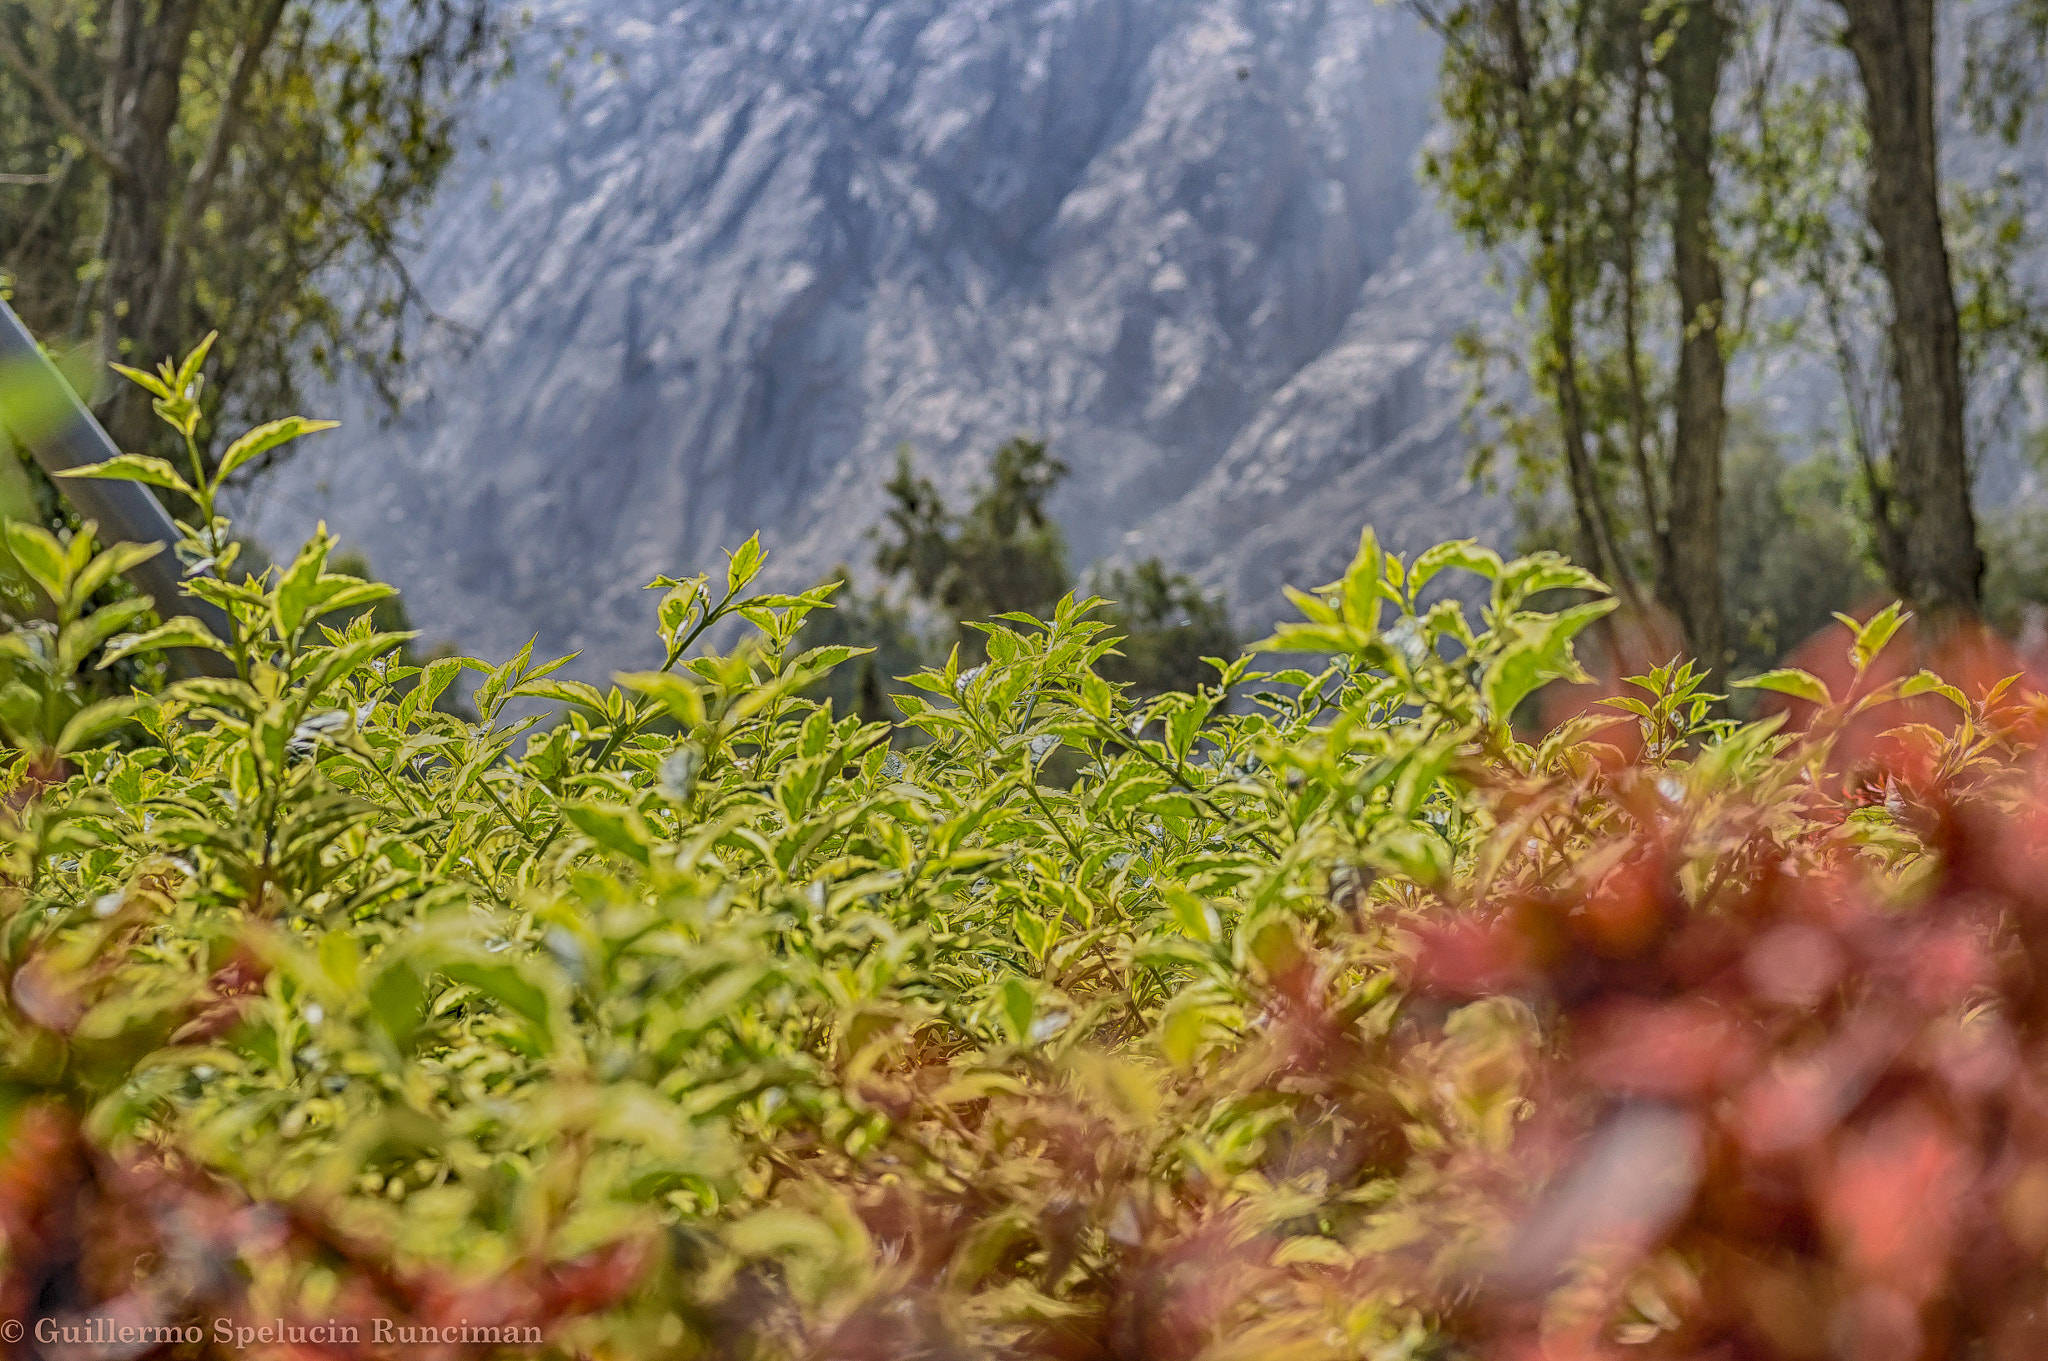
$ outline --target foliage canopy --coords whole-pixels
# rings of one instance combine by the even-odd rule
[[[915,749],[805,693],[855,649],[796,643],[832,592],[757,593],[758,543],[733,550],[722,578],[656,579],[664,665],[596,688],[530,656],[406,665],[366,608],[385,590],[337,571],[324,530],[291,562],[235,584],[193,576],[230,628],[71,608],[133,551],[14,525],[15,558],[60,607],[57,627],[7,639],[12,741],[0,916],[0,1307],[53,1322],[135,1306],[156,1326],[358,1327],[329,1350],[378,1355],[372,1319],[400,1320],[471,1356],[525,1344],[590,1356],[1423,1357],[1453,1346],[1514,1353],[1545,1335],[1653,1343],[1659,1357],[1738,1340],[1754,1355],[1802,1356],[1782,1320],[1836,1311],[1875,1346],[1920,1337],[1974,1242],[2030,1242],[2041,1221],[1997,1208],[2040,1178],[2033,1125],[1952,1113],[2009,1110],[2038,1066],[2039,974],[1990,968],[2030,944],[2041,879],[2014,824],[2040,817],[2026,765],[2043,709],[1981,652],[1954,684],[1900,662],[1910,632],[1896,608],[1857,625],[1827,662],[1758,679],[1800,712],[1742,726],[1715,718],[1691,668],[1663,666],[1537,738],[1505,719],[1552,681],[1585,682],[1572,642],[1611,608],[1599,582],[1553,554],[1509,561],[1468,542],[1398,559],[1366,532],[1350,567],[1259,648],[1329,658],[1315,674],[1231,661],[1215,686],[1138,700],[1100,671],[1115,636],[1075,597],[988,625],[985,664],[921,670],[895,705],[930,740]],[[79,666],[171,646],[218,647],[235,671],[80,709],[64,688]],[[1904,1169],[1935,1165],[1953,1231],[1888,1250]],[[1657,1154],[1677,1182],[1606,1184],[1587,1214],[1571,1210],[1573,1150],[1618,1148],[1606,1174]],[[1822,1225],[1790,1258],[1727,1234],[1756,1196]],[[1417,601],[1447,571],[1478,578],[1484,608]],[[1817,1171],[1781,1194],[1754,1180],[1787,1148]],[[1940,1322],[1969,1338],[2026,1339],[1997,1311]],[[468,671],[475,719],[432,707]],[[507,715],[519,699],[562,706],[554,725]],[[189,397],[173,370],[158,403],[175,424]],[[1081,764],[1068,788],[1042,778],[1057,751]],[[1977,1042],[2016,1050],[2019,1068],[1984,1067]],[[729,652],[704,647],[728,620],[749,630]],[[1546,613],[1531,598],[1562,590],[1585,603]],[[205,1334],[195,1353],[262,1352]],[[1776,967],[1794,945],[1829,969]]]

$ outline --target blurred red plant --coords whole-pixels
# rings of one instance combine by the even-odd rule
[[[1444,1304],[1447,1331],[1491,1355],[1898,1359],[1969,1356],[2018,1361],[2048,1352],[2048,785],[2037,753],[2042,700],[1997,641],[1973,632],[1949,636],[1928,676],[1913,665],[1927,649],[1906,636],[1858,655],[1847,627],[1804,658],[1830,702],[1794,704],[1800,733],[1777,759],[1809,774],[1767,790],[1682,787],[1672,771],[1635,763],[1557,792],[1557,817],[1606,829],[1566,857],[1533,836],[1510,871],[1424,922],[1410,975],[1417,992],[1460,1001],[1507,992],[1532,1005],[1545,1031],[1536,1118],[1523,1128],[1517,1151],[1532,1167],[1552,1168],[1486,1272]]]

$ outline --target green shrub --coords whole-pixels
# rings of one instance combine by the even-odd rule
[[[1529,742],[1503,718],[1548,680],[1579,677],[1571,642],[1610,602],[1541,614],[1531,596],[1600,586],[1555,555],[1508,561],[1467,542],[1399,560],[1365,534],[1350,569],[1261,647],[1336,659],[1318,675],[1233,660],[1213,686],[1136,701],[1098,669],[1116,638],[1081,599],[990,625],[984,664],[920,670],[897,709],[928,741],[892,751],[888,728],[805,696],[855,650],[795,643],[830,593],[750,594],[762,558],[754,540],[732,552],[723,578],[657,579],[664,665],[598,689],[529,656],[407,665],[364,607],[386,590],[331,570],[324,531],[290,563],[240,584],[191,580],[231,623],[218,639],[189,617],[109,641],[105,655],[212,646],[235,676],[178,681],[13,754],[0,905],[0,1227],[8,1317],[54,1320],[146,1305],[150,1323],[204,1330],[183,1354],[250,1355],[273,1320],[346,1354],[375,1353],[378,1323],[433,1330],[452,1355],[526,1349],[592,1356],[1402,1357],[1508,1334],[1464,1307],[1535,1178],[1522,1131],[1544,1070],[1540,1013],[1507,994],[1448,1009],[1403,982],[1448,905],[1482,926],[1500,901],[1594,902],[1605,873],[1652,874],[1681,896],[1754,881],[1763,843],[1824,836],[1910,885],[1922,850],[1908,806],[1830,813],[1826,745],[1866,692],[1834,705],[1822,679],[1780,672],[1765,687],[1828,704],[1808,737],[1711,720],[1689,670],[1650,676],[1626,704]],[[54,572],[103,573],[122,560],[27,532]],[[1447,570],[1479,577],[1483,617],[1416,596]],[[1631,828],[1684,827],[1652,870],[1630,869]],[[477,677],[474,720],[433,708],[465,668]],[[1428,987],[1476,989],[1433,944]],[[516,699],[564,706],[559,724],[506,717]],[[146,740],[103,746],[88,731],[125,718]],[[751,630],[727,653],[702,647],[729,620]],[[1042,778],[1060,752],[1080,766],[1069,787]],[[1898,678],[1879,701],[1936,685]],[[175,373],[159,403],[182,417]]]

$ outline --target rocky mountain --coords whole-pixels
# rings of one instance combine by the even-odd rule
[[[650,645],[648,577],[703,569],[758,527],[782,582],[808,584],[842,562],[864,567],[895,449],[906,442],[943,488],[962,494],[995,444],[1018,432],[1046,437],[1074,471],[1055,503],[1079,564],[1157,554],[1223,592],[1248,628],[1281,614],[1280,584],[1329,580],[1370,521],[1397,547],[1504,530],[1506,510],[1467,484],[1450,337],[1491,302],[1481,274],[1426,205],[1413,168],[1433,108],[1434,42],[1399,8],[1320,0],[560,0],[542,7],[527,62],[478,112],[489,147],[466,158],[438,203],[411,271],[424,297],[451,322],[394,419],[338,394],[348,424],[283,467],[250,507],[261,538],[290,545],[323,517],[402,590],[420,627],[487,655],[507,655],[537,629],[542,651],[585,650],[590,673],[641,660]],[[546,48],[576,24],[606,61],[549,81]]]

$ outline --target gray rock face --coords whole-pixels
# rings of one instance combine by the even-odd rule
[[[758,528],[781,583],[809,584],[843,561],[863,568],[894,450],[906,441],[945,490],[960,496],[997,442],[1020,432],[1045,436],[1074,471],[1055,503],[1079,562],[1155,554],[1222,589],[1248,628],[1285,613],[1278,586],[1330,578],[1370,521],[1397,547],[1504,528],[1504,507],[1466,486],[1449,338],[1489,303],[1480,275],[1425,206],[1413,165],[1432,110],[1435,45],[1398,9],[1318,0],[596,0],[542,8],[548,24],[580,22],[623,62],[561,97],[538,73],[542,60],[488,98],[478,125],[491,144],[461,167],[428,224],[413,274],[434,307],[476,333],[432,356],[395,422],[355,403],[348,430],[307,447],[253,501],[256,533],[283,547],[324,518],[402,589],[421,628],[486,655],[506,655],[537,630],[542,651],[585,650],[588,673],[642,661],[652,645],[647,578],[702,569]]]

